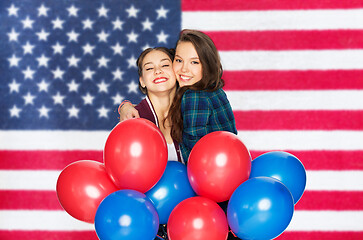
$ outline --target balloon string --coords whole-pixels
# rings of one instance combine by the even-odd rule
[[[237,237],[233,232],[231,229],[230,231],[234,237]]]

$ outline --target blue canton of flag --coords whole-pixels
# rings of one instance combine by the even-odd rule
[[[160,46],[174,47],[181,25],[180,2],[147,0],[132,1],[124,0],[53,0],[49,1],[35,0],[16,0],[0,2],[0,20],[1,24],[0,67],[1,76],[0,97],[0,129],[111,129],[118,121],[117,107],[124,98],[136,103],[144,97],[139,93],[136,59],[144,48]]]

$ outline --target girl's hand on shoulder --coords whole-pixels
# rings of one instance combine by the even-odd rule
[[[121,108],[119,109],[120,117],[120,122],[122,122],[122,121],[134,118],[140,118],[140,117],[138,112],[131,103],[125,103],[127,104],[123,104]]]

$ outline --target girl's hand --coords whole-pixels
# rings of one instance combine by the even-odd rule
[[[140,118],[140,117],[138,112],[131,103],[124,103],[119,110],[120,116],[120,122],[121,122],[128,119],[136,118]]]

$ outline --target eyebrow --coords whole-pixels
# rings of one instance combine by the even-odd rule
[[[160,62],[165,61],[169,61],[170,62],[172,61],[168,58],[165,58],[160,61]]]
[[[165,59],[161,59],[160,62],[165,61],[169,61],[170,62],[172,61],[168,58],[163,58]],[[148,64],[154,64],[152,62],[148,62],[143,65],[144,66]]]
[[[191,58],[189,59],[198,59],[199,61],[199,57],[193,57]],[[180,55],[175,55],[175,57],[183,58],[180,56]]]

